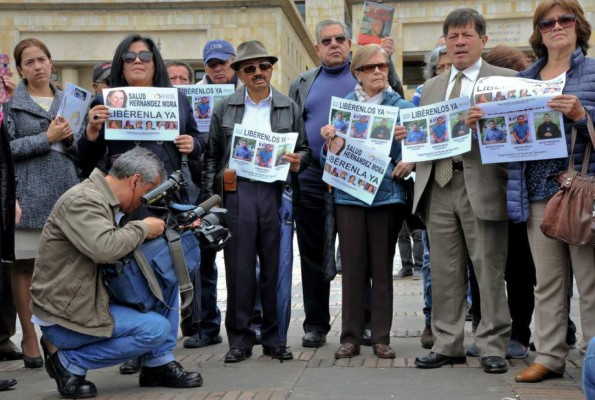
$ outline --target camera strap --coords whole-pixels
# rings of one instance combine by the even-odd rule
[[[187,266],[184,258],[184,254],[180,240],[180,236],[174,229],[166,228],[165,235],[173,262],[175,273],[179,283],[179,288],[181,299],[181,303],[180,308],[186,308],[190,303],[194,295],[194,289],[190,279]],[[154,272],[142,251],[138,247],[133,253],[141,271],[147,280],[150,289],[154,296],[162,302],[166,307],[171,308],[165,303],[162,291],[158,283]]]

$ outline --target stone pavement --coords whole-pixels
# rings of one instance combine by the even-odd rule
[[[228,349],[223,328],[224,343],[200,349],[183,349],[181,338],[175,353],[178,361],[187,369],[200,371],[204,379],[203,387],[194,389],[142,388],[138,386],[138,376],[124,376],[119,374],[117,367],[90,371],[87,377],[96,384],[99,392],[98,399],[123,400],[156,399],[260,400],[303,399],[355,400],[374,399],[415,400],[517,400],[576,400],[584,398],[580,386],[582,358],[572,349],[564,377],[537,384],[519,384],[514,381],[514,375],[528,364],[536,355],[532,352],[529,360],[511,360],[509,373],[497,375],[486,374],[481,370],[478,359],[468,358],[466,364],[430,370],[419,370],[413,364],[414,357],[428,353],[420,345],[419,339],[423,325],[421,281],[405,280],[394,281],[394,310],[392,347],[398,352],[396,360],[378,360],[369,347],[362,347],[362,354],[352,359],[334,360],[334,353],[339,343],[341,319],[341,280],[339,275],[333,282],[331,289],[331,306],[332,328],[326,345],[318,349],[306,349],[301,346],[302,326],[304,318],[298,251],[295,245],[293,278],[292,313],[288,342],[296,359],[282,363],[262,355],[260,346],[255,347],[252,358],[237,364],[223,364],[223,356]],[[48,377],[44,369],[25,370],[21,361],[0,362],[0,379],[16,378],[19,382],[15,389],[0,393],[0,400],[17,400],[58,399],[55,382]],[[223,260],[219,257],[220,274],[219,287],[219,305],[224,313],[225,307],[225,286]],[[572,301],[572,318],[580,329],[578,298],[576,294]],[[472,344],[471,324],[467,322],[465,345]],[[396,257],[394,271],[400,268],[400,260]],[[20,331],[13,339],[16,343],[20,343]]]

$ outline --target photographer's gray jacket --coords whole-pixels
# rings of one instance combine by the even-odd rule
[[[22,82],[16,87],[14,95],[9,104],[8,119],[8,126],[11,150],[15,164],[15,168],[18,181],[17,194],[22,211],[21,228],[42,228],[56,201],[65,191],[79,182],[74,162],[76,154],[76,142],[79,136],[76,132],[72,145],[63,147],[62,151],[55,151],[48,142],[47,131],[51,122],[56,116],[64,94],[51,84],[51,88],[54,93],[54,99],[49,111],[46,111],[35,102],[27,92],[25,84]]]
[[[103,282],[100,264],[112,263],[120,259],[139,247],[149,233],[148,226],[142,221],[131,221],[121,228],[115,226],[115,217],[120,209],[119,201],[108,185],[103,174],[99,169],[95,169],[88,179],[66,191],[59,199],[53,209],[42,232],[40,247],[36,261],[31,285],[32,307],[33,314],[43,320],[54,323],[74,331],[95,336],[109,337],[113,334],[114,322],[109,310],[109,295]]]

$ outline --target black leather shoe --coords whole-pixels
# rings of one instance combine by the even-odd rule
[[[187,372],[177,361],[172,361],[164,365],[156,367],[141,367],[139,379],[139,383],[141,387],[152,387],[159,386],[175,388],[192,388],[202,386],[203,382],[202,376],[197,372]]]
[[[17,384],[17,380],[15,379],[7,379],[5,380],[0,380],[0,391],[4,391]]]
[[[452,357],[433,352],[430,352],[427,356],[421,357],[417,357],[414,362],[417,367],[422,368],[438,368],[448,364],[461,364],[466,362],[466,356],[456,357]]]
[[[93,383],[86,380],[84,376],[72,374],[63,367],[56,352],[48,357],[48,362],[52,371],[50,375],[54,378],[57,384],[57,388],[61,396],[68,399],[75,399],[96,397],[97,393],[96,387]]]
[[[285,360],[293,360],[293,355],[287,346],[282,345],[273,347],[265,346],[263,344],[263,355],[270,356],[271,358],[280,360],[282,362]]]
[[[120,374],[127,375],[135,374],[139,372],[141,368],[141,357],[139,356],[131,359],[123,363],[119,368]]]
[[[219,336],[211,337],[206,335],[202,335],[200,332],[184,340],[183,345],[184,348],[200,348],[221,343],[222,343],[222,336],[218,335]]]
[[[19,360],[23,358],[23,354],[22,351],[15,347],[16,348],[10,349],[12,350],[0,352],[0,361],[8,361]]]
[[[481,358],[481,365],[485,373],[506,373],[508,370],[508,365],[506,361],[503,357],[497,356],[489,356]]]
[[[250,357],[251,357],[252,353],[252,351],[250,350],[246,350],[234,348],[231,348],[226,354],[224,360],[225,363],[237,363],[245,360]]]
[[[302,346],[310,348],[318,348],[322,346],[322,345],[326,343],[326,334],[316,331],[308,331],[302,338]]]
[[[371,330],[369,329],[364,329],[364,331],[361,342],[361,345],[368,346],[372,346],[373,343],[372,342]]]

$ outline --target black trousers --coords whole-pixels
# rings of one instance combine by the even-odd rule
[[[276,303],[276,287],[278,272],[280,232],[278,210],[280,205],[281,187],[275,183],[267,183],[238,180],[237,192],[226,192],[224,202],[228,210],[232,237],[224,250],[227,290],[227,310],[225,322],[230,348],[248,350],[252,348],[255,342],[255,332],[249,328],[253,317],[257,287],[255,262],[257,255],[260,263],[260,274],[258,284],[262,306],[262,345],[274,347],[281,344],[278,335]]]
[[[339,243],[343,268],[342,281],[342,322],[341,343],[360,344],[365,324],[364,320],[365,286],[366,281],[372,280],[371,295],[371,330],[373,343],[389,344],[393,309],[393,291],[392,270],[397,238],[404,216],[404,207],[395,205],[368,207],[337,205],[336,212]]]
[[[326,334],[330,329],[330,315],[329,308],[330,282],[325,282],[322,278],[323,251],[325,228],[324,212],[325,210],[323,193],[304,192],[300,192],[300,200],[296,205],[296,214],[295,218],[298,244],[300,254],[303,296],[305,315],[303,326],[305,332],[316,331]]]
[[[9,267],[4,263],[0,268],[0,343],[6,342],[15,334],[16,328],[16,310],[13,299],[11,284],[11,267]]]

